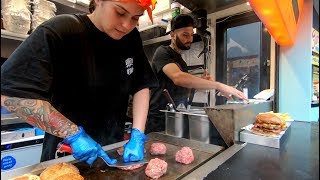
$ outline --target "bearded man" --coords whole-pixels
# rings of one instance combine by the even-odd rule
[[[185,14],[181,14],[172,19],[171,24],[171,29],[170,33],[171,39],[171,44],[168,46],[158,46],[152,59],[152,68],[157,77],[159,82],[159,86],[151,90],[150,106],[149,110],[148,119],[146,125],[146,133],[164,131],[165,129],[165,113],[159,111],[161,110],[165,110],[168,101],[163,94],[163,90],[167,89],[175,104],[187,103],[191,88],[205,90],[216,89],[220,91],[222,95],[231,100],[233,94],[237,98],[247,100],[244,94],[240,91],[234,88],[213,80],[211,76],[206,71],[202,77],[195,76],[188,73],[188,67],[185,61],[182,59],[181,54],[182,50],[189,50],[192,44],[195,24],[193,17]],[[184,104],[186,108],[188,104]]]

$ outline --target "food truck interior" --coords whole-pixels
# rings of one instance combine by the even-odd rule
[[[170,45],[169,29],[174,10],[191,15],[196,19],[197,24],[191,49],[181,53],[189,68],[189,73],[200,76],[207,70],[215,80],[236,88],[246,94],[250,101],[243,101],[238,99],[228,100],[214,90],[194,90],[190,96],[191,109],[181,110],[169,107],[160,111],[165,114],[166,128],[164,132],[154,132],[147,135],[145,160],[156,158],[149,153],[152,143],[160,142],[166,145],[167,155],[155,156],[168,163],[168,170],[160,179],[291,179],[319,179],[319,9],[319,0],[279,0],[269,1],[262,5],[259,1],[248,0],[159,0],[153,13],[154,25],[149,21],[147,13],[142,16],[137,27],[143,42],[143,47],[149,62],[159,45]],[[100,158],[91,166],[77,161],[71,155],[40,163],[44,131],[27,123],[1,106],[1,179],[10,179],[25,174],[40,175],[45,169],[58,163],[64,162],[76,165],[84,179],[148,179],[145,173],[146,165],[132,171],[110,168]],[[2,0],[1,39],[1,65],[32,32],[32,27],[25,32],[17,32],[12,19],[7,15],[14,6],[6,6],[11,0]],[[275,136],[254,133],[252,129],[258,123],[256,117],[261,113],[273,114],[285,122],[285,127],[281,133]],[[49,19],[59,14],[88,13],[88,0],[49,0],[54,15],[45,17]],[[176,152],[183,146],[191,147],[195,160],[186,166],[176,162],[174,158]],[[125,141],[102,147],[111,156],[121,161],[121,157],[117,153],[117,149],[123,146]],[[129,134],[132,126],[132,120],[129,112],[124,134]]]

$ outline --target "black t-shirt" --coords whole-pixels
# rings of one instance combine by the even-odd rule
[[[122,140],[129,96],[144,88],[156,87],[158,83],[144,53],[139,32],[135,29],[120,40],[115,40],[96,28],[86,14],[77,14],[75,15],[59,15],[42,24],[19,46],[1,67],[1,94],[16,97],[39,99],[48,101],[61,113],[76,124],[83,127],[86,132],[101,145],[111,144]],[[45,138],[42,160],[53,159],[56,145],[61,139],[46,133]]]
[[[175,51],[169,46],[161,46],[157,48],[157,49],[153,57],[152,62],[152,68],[156,75],[158,79],[159,83],[159,87],[151,90],[151,98],[149,114],[150,119],[154,117],[159,119],[160,118],[164,120],[164,113],[159,111],[165,109],[168,102],[167,98],[164,95],[162,90],[167,89],[172,98],[174,102],[177,106],[182,102],[186,103],[188,98],[189,93],[190,89],[179,86],[176,86],[171,79],[170,80],[162,70],[164,66],[170,63],[175,63],[179,67],[182,72],[188,72],[188,67],[186,63],[182,58],[180,54]]]

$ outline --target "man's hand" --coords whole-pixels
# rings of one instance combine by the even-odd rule
[[[135,128],[132,128],[131,135],[129,142],[124,145],[123,161],[125,162],[134,161],[138,161],[143,159],[144,157],[144,144],[146,140],[146,137],[144,133]]]
[[[110,164],[114,164],[118,161],[115,159],[110,159],[109,157],[98,143],[91,138],[83,129],[82,127],[79,127],[79,131],[77,134],[67,137],[63,140],[63,142],[70,145],[72,149],[73,153],[73,157],[81,162],[85,161],[86,163],[90,165],[99,157],[103,158],[104,160]]]
[[[204,79],[208,80],[213,81],[213,77],[209,74],[207,70],[204,70],[204,74],[200,77],[203,79]]]
[[[239,98],[240,99],[248,101],[248,98],[243,94],[244,93],[240,91],[235,88],[232,87],[221,83],[219,83],[219,89],[218,89],[224,97],[225,96],[227,99],[232,100],[233,100],[232,95],[233,95]]]

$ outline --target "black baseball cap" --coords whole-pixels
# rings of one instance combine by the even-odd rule
[[[195,27],[195,21],[193,17],[189,15],[185,14],[180,14],[176,16],[172,19],[171,24],[171,31],[182,28],[187,27]]]

